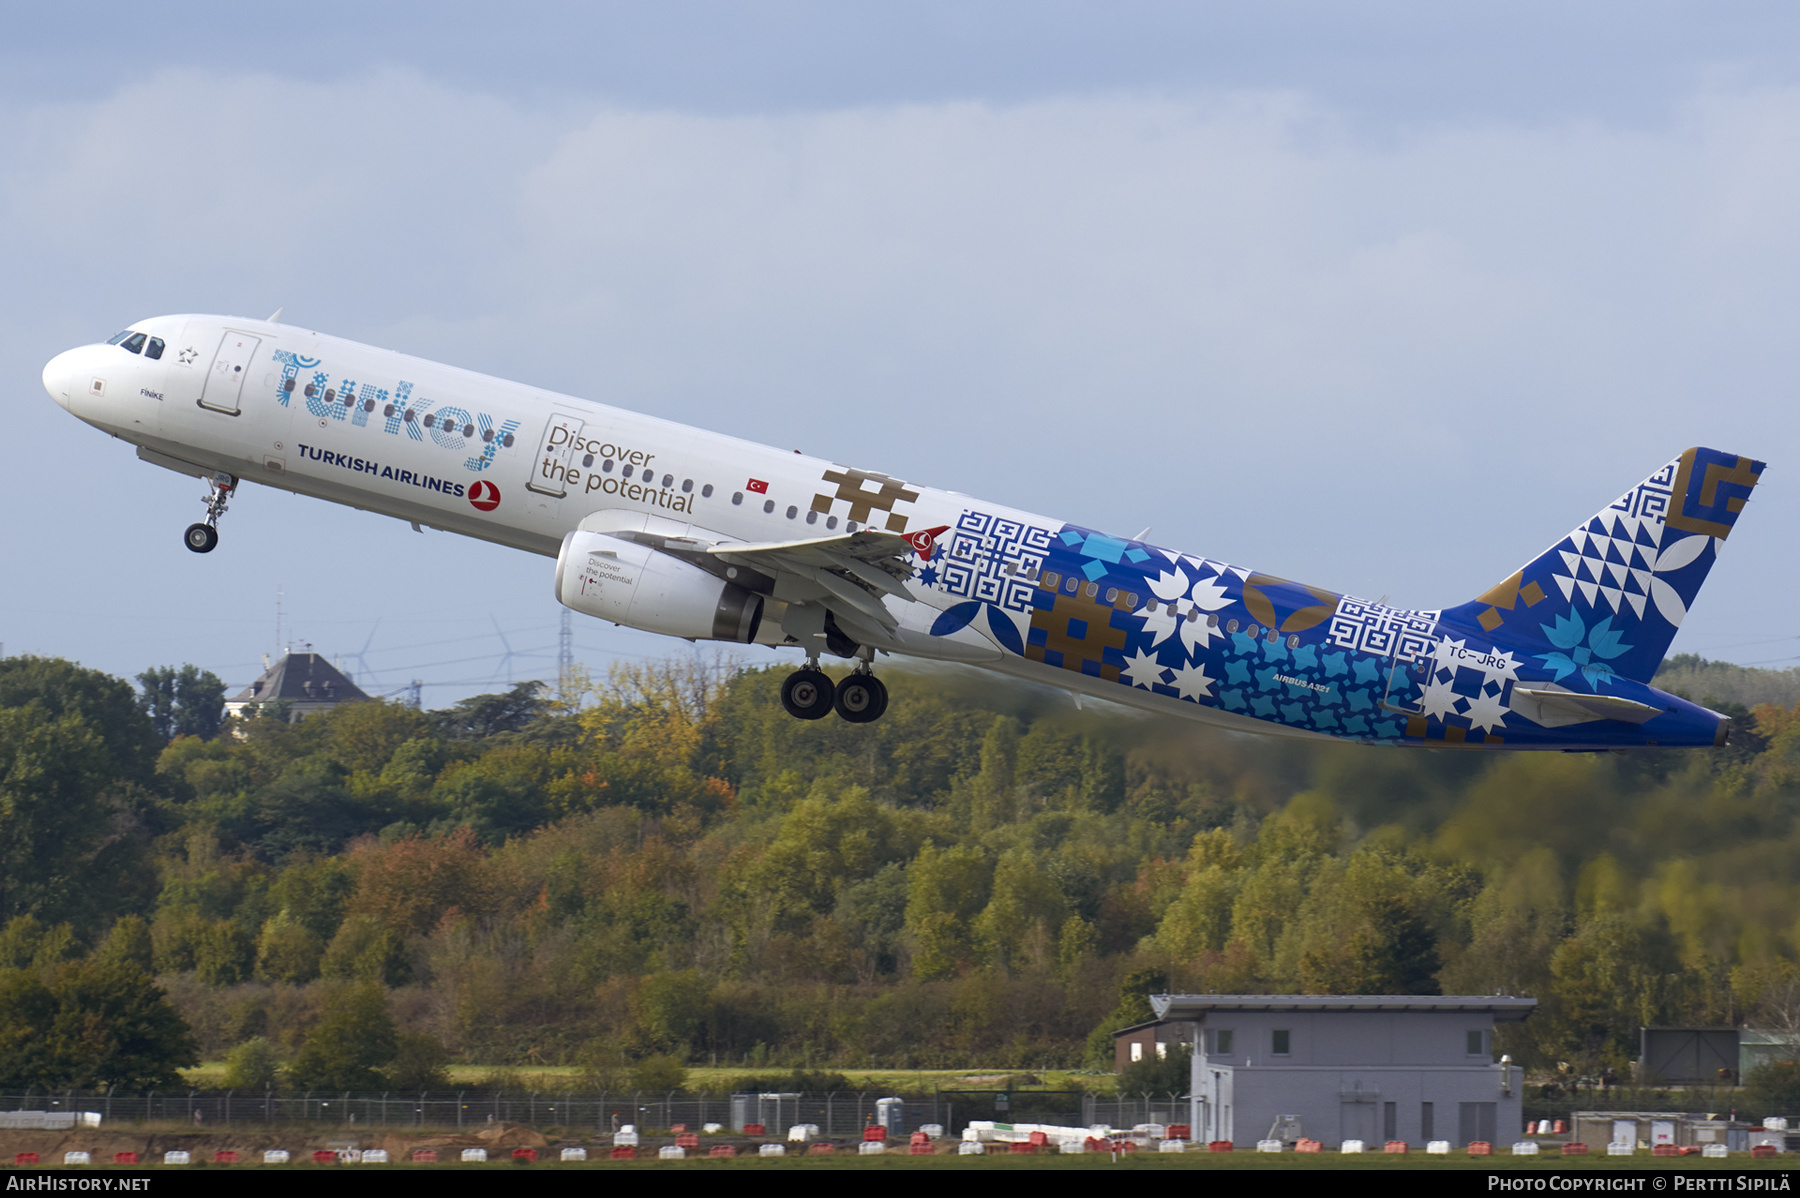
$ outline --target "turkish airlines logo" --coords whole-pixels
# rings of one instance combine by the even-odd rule
[[[493,482],[482,480],[471,485],[468,491],[468,498],[471,505],[479,511],[488,512],[495,510],[500,504],[501,498],[499,488]]]
[[[755,493],[766,494],[768,489],[768,482],[758,479],[750,478],[746,485],[746,490]]]
[[[930,561],[935,549],[937,536],[946,531],[949,526],[938,526],[938,527],[905,535],[904,538],[926,563]]]

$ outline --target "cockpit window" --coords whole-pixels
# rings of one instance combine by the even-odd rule
[[[157,338],[150,338],[143,355],[150,359],[159,360],[163,353],[165,346],[164,340]]]
[[[117,334],[106,342],[110,345],[118,345],[133,335],[133,330],[127,329]]]
[[[135,354],[141,353],[147,340],[147,335],[142,333],[133,333],[119,344],[120,348]]]

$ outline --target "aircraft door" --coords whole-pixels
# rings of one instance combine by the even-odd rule
[[[547,424],[533,464],[531,481],[527,485],[528,489],[543,495],[560,498],[566,495],[569,482],[569,460],[584,424],[581,418],[557,412],[551,416]]]
[[[1430,682],[1434,660],[1423,656],[1409,662],[1397,653],[1390,661],[1386,689],[1380,707],[1385,710],[1408,715],[1423,715],[1423,694],[1425,686]]]
[[[259,337],[227,330],[222,336],[199,401],[200,405],[213,410],[235,415],[240,411],[241,390],[252,360],[260,343]]]

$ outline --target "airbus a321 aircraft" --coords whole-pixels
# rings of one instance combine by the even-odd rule
[[[673,637],[796,647],[806,661],[782,686],[782,704],[795,717],[875,721],[888,694],[871,669],[877,652],[968,663],[1075,692],[1238,729],[1411,745],[1580,750],[1724,744],[1728,720],[1648,684],[1764,469],[1762,462],[1706,448],[1687,449],[1474,600],[1440,610],[1398,609],[857,468],[787,452],[268,321],[212,316],[168,316],[140,322],[108,341],[58,354],[42,374],[52,398],[82,420],[135,445],[143,460],[206,480],[206,518],[185,530],[189,550],[211,552],[227,502],[245,479],[553,557],[556,598],[582,614]],[[818,666],[825,654],[857,663],[836,685]]]

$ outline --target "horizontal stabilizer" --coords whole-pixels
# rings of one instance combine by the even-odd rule
[[[1516,685],[1512,689],[1510,705],[1512,710],[1545,727],[1560,727],[1573,724],[1604,720],[1614,720],[1634,724],[1642,724],[1662,714],[1664,709],[1616,696],[1582,694],[1549,685],[1530,688]]]

